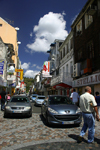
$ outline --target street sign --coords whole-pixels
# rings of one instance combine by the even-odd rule
[[[23,80],[23,69],[15,69],[15,72],[20,72],[20,80]]]

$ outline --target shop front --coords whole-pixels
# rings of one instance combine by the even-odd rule
[[[85,92],[85,88],[86,86],[90,86],[92,90],[92,93],[95,97],[95,93],[96,91],[100,92],[100,72],[95,74],[94,74],[81,78],[78,79],[73,81],[72,84],[73,88],[76,88],[78,93],[79,93],[79,95],[83,94]]]

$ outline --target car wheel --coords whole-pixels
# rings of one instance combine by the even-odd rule
[[[46,125],[49,125],[48,117],[46,113]]]
[[[32,117],[32,111],[28,116],[28,117]]]
[[[42,106],[41,109],[41,115],[43,116]]]
[[[4,113],[4,118],[7,118],[8,117],[6,113]]]

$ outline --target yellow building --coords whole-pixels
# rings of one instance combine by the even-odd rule
[[[4,43],[8,43],[13,45],[13,47],[15,55],[12,56],[13,63],[15,64],[15,68],[17,68],[17,64],[18,54],[18,45],[17,34],[17,30],[19,30],[18,26],[17,28],[12,27],[10,24],[9,24],[3,19],[0,17],[0,36],[2,39]],[[14,93],[14,88],[12,88],[12,92],[10,93]],[[16,72],[13,74],[16,75]]]

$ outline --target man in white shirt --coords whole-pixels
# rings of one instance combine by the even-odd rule
[[[94,139],[95,129],[94,130],[95,124],[95,120],[93,116],[93,113],[95,110],[96,114],[96,118],[98,119],[99,117],[97,108],[97,104],[93,95],[91,95],[91,87],[87,86],[86,88],[85,86],[85,93],[80,96],[80,101],[79,105],[82,112],[84,123],[81,131],[80,134],[78,141],[78,142],[80,141],[81,143],[82,139],[82,138],[85,134],[87,130],[88,127],[88,141],[86,142],[90,143],[93,143]]]
[[[73,89],[73,94],[72,92],[70,97],[75,105],[76,104],[77,104],[79,100],[79,94],[77,93],[75,89]]]

